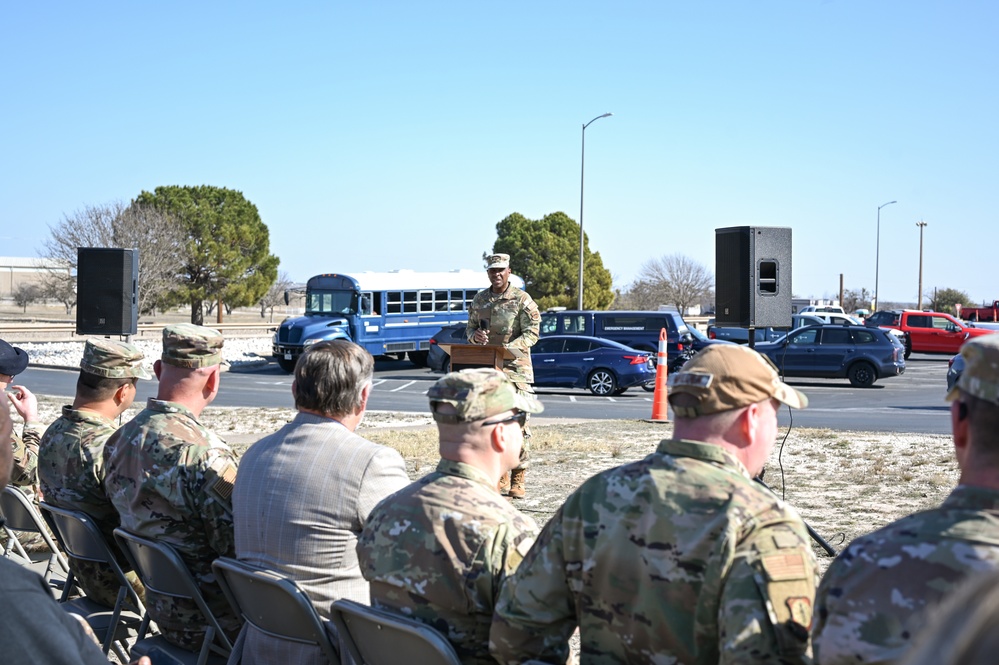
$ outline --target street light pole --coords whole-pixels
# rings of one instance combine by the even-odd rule
[[[583,310],[583,285],[584,263],[584,247],[583,214],[584,181],[585,171],[585,131],[588,126],[597,120],[602,118],[611,116],[613,114],[608,112],[594,118],[590,121],[582,125],[581,175],[580,196],[580,212],[579,217],[580,233],[578,291],[577,309]]]
[[[928,224],[924,221],[920,221],[916,223],[916,225],[920,231],[919,269],[918,292],[918,300],[917,309],[922,310],[923,286],[923,229]]]
[[[892,200],[877,207],[877,229],[876,252],[876,273],[874,295],[872,310],[875,312],[878,311],[879,299],[879,255],[880,233],[880,209],[886,206],[897,203],[897,201]]]

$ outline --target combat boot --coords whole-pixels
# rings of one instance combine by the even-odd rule
[[[511,488],[511,472],[507,472],[501,476],[497,489],[501,495],[506,496],[509,492]]]
[[[509,496],[515,498],[523,498],[525,495],[525,483],[526,469],[521,468],[511,471],[510,482]]]

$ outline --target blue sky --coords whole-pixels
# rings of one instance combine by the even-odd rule
[[[877,206],[898,200],[881,211],[880,286],[882,302],[917,300],[920,220],[925,220],[924,289],[959,287],[976,300],[999,298],[999,286],[989,268],[999,246],[998,5],[990,1],[929,2],[917,0],[663,2],[336,2],[8,3],[0,17],[0,256],[37,256],[49,227],[81,207],[132,198],[157,186],[206,184],[237,189],[258,206],[283,270],[297,280],[328,271],[479,268],[481,254],[493,246],[496,222],[514,211],[535,219],[559,210],[579,219],[581,124],[612,111],[586,130],[585,231],[619,286],[625,288],[652,257],[680,252],[714,270],[714,229],[732,226],[785,226],[793,228],[793,290],[798,296],[835,297],[843,273],[846,288],[874,288]]]

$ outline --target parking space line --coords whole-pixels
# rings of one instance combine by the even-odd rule
[[[410,381],[406,383],[405,383],[399,387],[394,389],[392,389],[388,392],[397,392],[401,391],[410,386],[415,384],[417,382],[415,381]]]

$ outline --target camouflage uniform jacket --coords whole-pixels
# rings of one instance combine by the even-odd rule
[[[75,410],[70,406],[64,406],[60,417],[44,433],[38,457],[38,476],[45,501],[56,506],[86,513],[100,528],[112,550],[118,552],[112,532],[120,523],[119,515],[105,493],[103,485],[104,473],[103,449],[107,440],[117,429],[112,421],[92,411]],[[105,565],[73,559],[70,563],[77,580],[89,596],[102,603],[114,605],[119,586],[112,572]],[[119,563],[127,570],[124,559],[119,555]]]
[[[807,637],[816,580],[814,559],[803,522],[793,509],[752,481],[742,464],[722,447],[684,440],[663,440],[655,453],[639,461],[593,476],[571,495],[545,528],[521,566],[503,584],[490,635],[490,648],[499,663],[566,662],[569,636],[579,624],[582,663],[810,663]]]
[[[538,340],[540,332],[540,313],[536,304],[528,293],[510,284],[502,294],[494,294],[489,287],[480,291],[474,297],[470,308],[466,332],[466,338],[470,339],[479,326],[480,320],[489,320],[488,344],[500,345],[526,352],[523,357],[504,361],[503,368],[512,382],[530,384],[534,380],[530,349]]]
[[[37,461],[39,446],[43,428],[37,423],[25,423],[20,437],[16,432],[12,433],[13,465],[10,484],[21,487],[31,487],[37,485]]]
[[[814,642],[816,661],[822,665],[837,663],[889,663],[901,660],[912,640],[923,629],[923,610],[938,603],[968,577],[980,572],[999,568],[999,491],[980,487],[958,486],[939,507],[907,516],[879,530],[854,540],[833,562],[823,577],[816,599]]]
[[[235,634],[240,626],[216,582],[211,569],[211,562],[219,556],[235,557],[231,496],[237,469],[237,458],[225,442],[200,424],[190,410],[178,403],[150,399],[145,409],[111,436],[105,446],[105,488],[120,516],[123,529],[173,546],[184,560],[223,627]],[[197,647],[204,632],[204,620],[194,604],[147,592],[147,609],[169,641],[186,648]]]
[[[371,604],[416,618],[442,632],[454,646],[463,663],[496,664],[489,655],[488,640],[491,618],[502,579],[519,565],[538,532],[537,524],[500,496],[486,475],[471,465],[442,459],[436,471],[382,501],[373,511],[360,537],[357,550],[363,575],[371,584]]]

